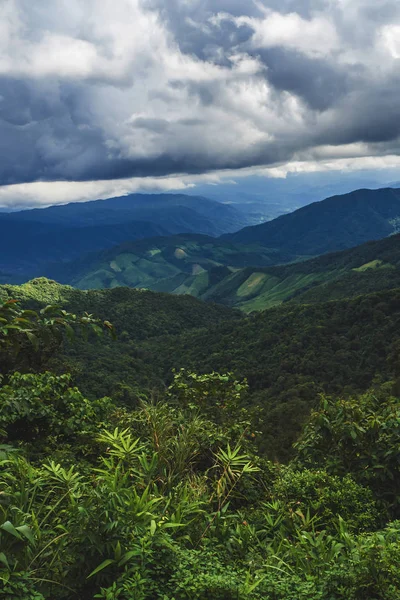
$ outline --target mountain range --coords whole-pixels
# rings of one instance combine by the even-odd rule
[[[307,298],[320,294],[327,296],[328,284],[342,279],[343,294],[347,294],[358,277],[360,285],[374,287],[373,280],[384,280],[390,288],[389,268],[393,279],[397,263],[395,259],[398,237],[388,242],[390,259],[380,257],[381,247],[368,246],[358,252],[311,260],[315,257],[349,248],[396,234],[400,227],[400,189],[383,188],[376,190],[359,190],[311,204],[262,224],[238,228],[245,217],[231,206],[201,197],[178,195],[139,195],[20,212],[0,216],[0,225],[4,234],[0,240],[0,281],[14,283],[43,275],[83,289],[123,286],[143,288],[177,294],[190,294],[203,299],[238,307],[246,311],[263,309],[308,293]]]
[[[137,287],[177,294],[190,294],[205,300],[220,302],[249,311],[267,308],[301,294],[313,287],[313,295],[317,294],[316,286],[328,283],[342,278],[342,286],[347,281],[345,295],[352,286],[356,277],[374,290],[373,281],[385,277],[389,288],[397,265],[396,254],[400,239],[395,235],[400,221],[400,191],[396,189],[361,190],[315,203],[261,225],[245,228],[236,233],[224,235],[218,239],[194,234],[158,237],[125,243],[102,252],[91,254],[71,263],[50,265],[44,274],[59,281],[84,289],[124,286]],[[393,236],[375,246],[370,244],[356,252],[351,250],[314,259],[310,258],[387,236]],[[375,275],[365,266],[370,263],[374,266]],[[388,265],[393,269],[389,278]]]

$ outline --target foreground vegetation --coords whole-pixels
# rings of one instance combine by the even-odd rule
[[[398,454],[400,439],[400,406],[396,383],[373,383],[368,392],[322,397],[315,406],[287,464],[269,461],[271,454],[258,451],[253,407],[248,401],[248,382],[230,374],[211,373],[198,375],[189,370],[177,370],[169,386],[153,395],[144,392],[133,401],[123,403],[107,397],[88,400],[73,384],[70,376],[47,372],[50,357],[47,348],[59,353],[65,334],[74,335],[79,348],[80,330],[92,336],[113,331],[109,322],[48,307],[40,312],[24,311],[10,299],[0,307],[0,356],[4,373],[0,388],[0,577],[3,585],[2,596],[8,600],[65,600],[102,598],[108,600],[251,600],[356,600],[360,599],[397,600],[400,595],[400,484]]]

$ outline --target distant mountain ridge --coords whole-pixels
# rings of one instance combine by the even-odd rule
[[[235,243],[247,244],[254,243],[279,250],[283,248],[294,255],[309,257],[353,247],[368,241],[384,238],[400,230],[400,189],[384,188],[376,190],[360,189],[347,194],[332,197],[313,203],[263,224],[247,227],[235,233],[224,235],[222,239]]]
[[[191,196],[183,194],[131,194],[126,196],[83,202],[78,202],[44,208],[27,210],[6,215],[1,215],[1,219],[8,218],[14,221],[26,221],[73,227],[107,225],[138,221],[150,223],[161,226],[172,234],[179,233],[198,233],[215,236],[234,231],[241,228],[249,221],[242,212],[237,210],[231,206],[200,196]]]

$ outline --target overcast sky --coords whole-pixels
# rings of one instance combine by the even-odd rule
[[[400,4],[398,0],[113,0],[0,0],[0,207],[26,201],[27,205],[114,195],[137,189],[182,189],[201,180],[217,181],[221,177],[257,172],[278,176],[293,170],[352,168],[380,168],[399,166],[400,104]]]

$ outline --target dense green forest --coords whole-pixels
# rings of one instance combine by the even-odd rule
[[[0,575],[6,600],[115,600],[269,600],[397,600],[400,595],[400,479],[399,475],[400,403],[398,398],[400,290],[394,290],[340,301],[305,305],[290,304],[247,317],[233,310],[194,299],[125,289],[84,292],[41,279],[20,287],[2,286],[0,294],[0,361],[2,376],[0,387]]]
[[[232,371],[237,378],[247,378],[249,391],[244,401],[251,413],[257,431],[256,442],[271,458],[286,459],[291,455],[291,447],[321,393],[335,394],[364,392],[376,381],[383,381],[400,376],[398,353],[400,346],[400,291],[396,290],[361,296],[353,299],[303,305],[292,303],[245,317],[238,311],[214,304],[201,302],[189,296],[178,296],[121,288],[85,292],[42,279],[20,286],[0,286],[0,296],[21,299],[29,308],[40,308],[47,304],[57,304],[73,314],[86,312],[111,321],[117,332],[117,340],[79,338],[67,344],[58,356],[49,356],[50,367],[58,373],[70,372],[80,389],[90,398],[110,396],[127,406],[135,406],[144,393],[156,395],[170,384],[173,369],[185,368],[200,373]]]

